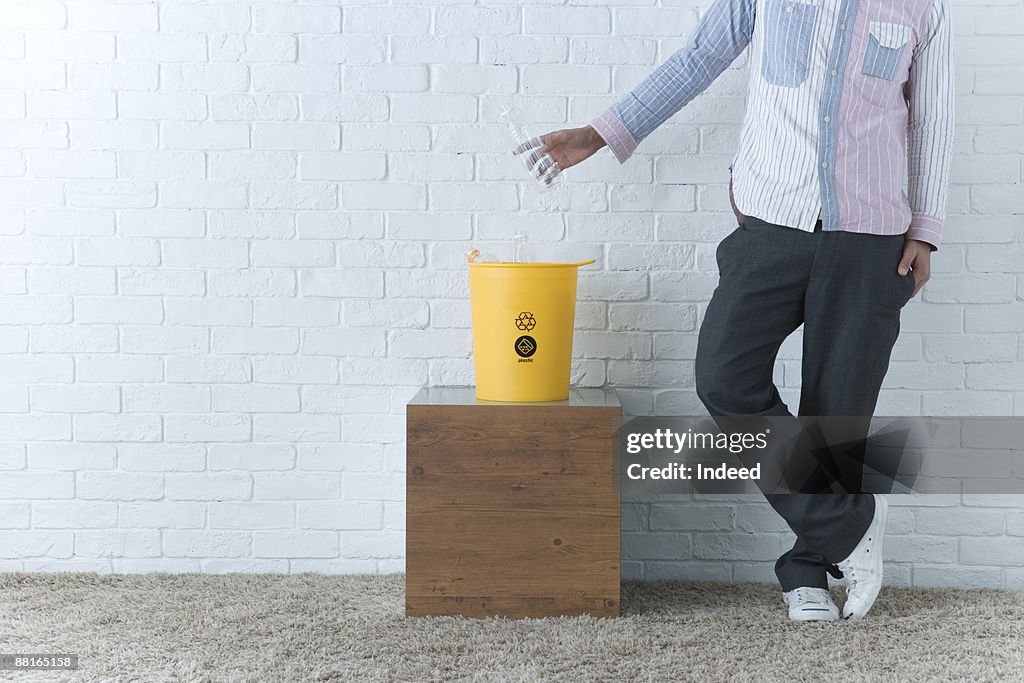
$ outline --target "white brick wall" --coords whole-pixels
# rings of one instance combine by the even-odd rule
[[[537,195],[508,153],[497,118],[503,104],[518,103],[540,130],[582,124],[610,104],[682,44],[707,2],[657,2],[583,6],[524,3],[318,2],[36,0],[2,3],[0,27],[0,570],[197,571],[389,571],[403,568],[404,404],[422,384],[469,384],[473,379],[464,252],[470,245],[508,253],[511,235],[525,230],[533,253],[549,258],[598,258],[581,276],[575,371],[586,385],[614,384],[633,414],[698,412],[692,369],[696,332],[715,279],[714,248],[733,225],[725,184],[744,102],[745,56],[702,96],[655,133],[623,168],[606,151],[569,173],[563,194]],[[1024,233],[1021,153],[1024,146],[1021,0],[957,4],[959,125],[946,243],[935,259],[935,279],[908,308],[879,413],[1024,415]],[[771,580],[771,562],[791,540],[780,520],[756,497],[625,502],[624,568],[627,576]],[[893,583],[1024,587],[1024,498],[968,495],[899,501],[893,509],[890,576]],[[799,390],[799,338],[783,348],[776,375],[791,403]]]

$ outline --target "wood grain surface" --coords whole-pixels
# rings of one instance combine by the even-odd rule
[[[619,615],[620,547],[620,501],[616,465],[621,409],[617,406],[524,405],[407,405],[407,469],[406,614],[410,616],[441,615],[532,617],[587,614],[610,617]]]

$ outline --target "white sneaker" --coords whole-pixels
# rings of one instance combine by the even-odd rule
[[[835,621],[839,619],[839,609],[832,599],[828,590],[822,588],[800,587],[783,593],[783,600],[789,607],[789,618],[794,621]]]
[[[871,523],[861,540],[849,556],[837,564],[847,580],[848,596],[843,611],[843,619],[860,619],[866,615],[875,601],[882,585],[883,573],[883,544],[887,515],[887,503],[883,496],[873,493],[875,502],[875,512]]]

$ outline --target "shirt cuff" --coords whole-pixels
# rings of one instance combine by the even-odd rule
[[[612,110],[608,109],[598,117],[592,120],[589,124],[604,140],[612,151],[620,164],[624,163],[636,149],[637,143],[633,136]]]
[[[930,216],[920,215],[912,215],[912,219],[907,234],[907,238],[922,241],[927,243],[932,247],[932,251],[937,250],[941,242],[941,232],[943,224],[941,220]]]

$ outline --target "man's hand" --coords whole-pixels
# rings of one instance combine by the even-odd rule
[[[915,280],[915,286],[912,297],[917,295],[920,290],[930,278],[930,268],[931,246],[925,242],[913,239],[906,239],[901,260],[898,265],[898,274],[905,277],[909,269],[912,269]]]
[[[519,145],[513,150],[513,154],[529,153],[527,159],[536,177],[548,183],[560,172],[583,161],[595,153],[606,144],[603,138],[590,125],[579,128],[563,129],[539,136]]]

